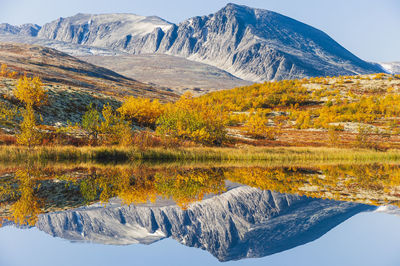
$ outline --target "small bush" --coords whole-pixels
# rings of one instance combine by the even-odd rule
[[[186,110],[178,108],[171,108],[161,116],[157,121],[157,133],[174,138],[178,138],[184,140],[189,140],[208,145],[221,145],[226,139],[226,134],[225,125],[222,118],[221,120],[217,114],[212,115],[199,112]]]
[[[265,139],[274,140],[276,139],[278,134],[278,130],[276,128],[268,126],[268,119],[264,115],[256,113],[256,114],[250,116],[250,117],[243,127],[243,130],[245,134],[253,137],[259,139]]]
[[[164,108],[162,104],[157,100],[150,101],[150,99],[142,98],[129,97],[122,105],[117,111],[124,117],[129,120],[142,126],[149,127],[154,127],[155,123],[159,117],[163,114]]]

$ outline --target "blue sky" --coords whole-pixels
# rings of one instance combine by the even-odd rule
[[[41,25],[57,18],[69,16],[79,13],[133,13],[141,15],[157,15],[169,21],[177,23],[189,17],[213,13],[230,2],[266,9],[278,12],[311,25],[324,31],[350,51],[365,60],[374,61],[400,61],[400,0],[394,0],[331,0],[327,1],[315,0],[249,0],[245,1],[205,0],[198,1],[182,0],[69,0],[59,1],[55,0],[0,0],[0,23],[5,22],[13,24],[21,24],[31,22]]]
[[[29,265],[52,266],[88,265],[105,266],[115,265],[174,266],[198,266],[202,265],[215,266],[260,266],[264,265],[285,266],[289,265],[304,266],[322,265],[326,266],[349,265],[377,266],[375,265],[398,266],[400,262],[399,246],[400,242],[400,220],[398,216],[379,213],[361,213],[351,218],[333,229],[315,241],[306,244],[274,255],[258,259],[248,259],[219,263],[209,252],[196,248],[190,248],[182,245],[172,239],[166,239],[147,246],[143,245],[111,246],[77,243],[71,243],[66,240],[55,238],[36,229],[22,230],[12,227],[0,228],[0,266],[24,266]]]

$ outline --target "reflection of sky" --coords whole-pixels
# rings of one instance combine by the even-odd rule
[[[11,227],[0,228],[0,266],[17,266],[34,265],[43,266],[54,265],[63,266],[96,265],[100,266],[111,265],[200,265],[266,265],[283,266],[294,265],[298,266],[327,265],[363,265],[396,266],[400,265],[400,217],[379,213],[363,213],[353,217],[335,228],[319,239],[300,247],[267,257],[259,259],[248,259],[220,264],[211,254],[196,248],[190,248],[182,245],[171,239],[164,240],[148,246],[141,245],[121,246],[111,246],[77,243],[73,244],[64,240],[54,238],[36,229],[22,230]]]

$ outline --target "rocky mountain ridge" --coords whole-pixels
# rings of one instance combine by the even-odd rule
[[[44,25],[37,34],[38,38],[116,50],[132,54],[151,54],[158,53],[178,56],[215,66],[245,80],[260,82],[260,81],[301,78],[312,76],[352,75],[374,73],[384,71],[380,65],[366,62],[353,55],[323,32],[293,19],[274,12],[232,4],[211,15],[191,18],[179,24],[174,24],[157,17],[144,17],[128,14],[106,14],[98,15],[78,14],[72,17],[59,19]]]
[[[15,35],[37,37],[38,33],[41,28],[41,26],[34,24],[24,24],[20,26],[17,26],[11,25],[7,23],[1,23],[0,26],[0,34],[2,34]]]

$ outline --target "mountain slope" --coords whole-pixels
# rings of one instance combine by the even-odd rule
[[[251,85],[251,82],[245,81],[234,76],[224,71],[212,66],[188,60],[184,58],[174,56],[158,54],[143,54],[141,55],[111,56],[85,56],[79,58],[90,63],[110,69],[125,76],[133,78],[145,82],[149,81],[153,84],[163,87],[167,87],[182,93],[187,90],[197,94],[203,94],[212,91],[222,89],[228,89],[241,86]]]
[[[158,29],[166,31],[170,29],[173,25],[157,17],[146,17],[129,14],[104,14],[98,15],[82,14],[78,14],[68,18],[61,18],[51,23],[45,24],[39,32],[37,37],[42,38],[95,46],[111,48],[126,48],[130,41],[140,40],[140,38],[149,34]]]
[[[1,23],[0,26],[0,34],[7,34],[25,36],[25,37],[29,36],[33,37],[37,36],[38,33],[41,28],[39,25],[33,24],[24,24],[20,26],[15,26],[5,23]]]
[[[177,25],[169,23],[157,17],[141,17],[126,14],[86,15],[80,14],[66,19],[62,18],[44,25],[37,37],[92,46],[115,49],[133,54],[156,53],[175,55],[216,66],[238,77],[246,80],[257,81],[300,78],[307,76],[347,75],[374,73],[384,71],[379,65],[368,63],[356,57],[324,33],[310,26],[274,12],[232,4],[228,5],[216,13],[206,16],[191,18]]]
[[[0,64],[7,64],[9,68],[22,74],[35,75],[40,77],[44,82],[48,82],[91,89],[118,96],[130,95],[154,98],[162,98],[166,100],[175,98],[175,95],[170,92],[149,86],[132,79],[123,76],[107,69],[93,65],[66,54],[50,48],[38,46],[22,44],[0,43]]]
[[[0,34],[0,42],[28,44],[42,46],[50,48],[55,49],[61,52],[66,53],[72,56],[86,56],[97,55],[106,56],[123,55],[127,55],[127,53],[111,49],[103,48],[99,47],[87,46],[73,43],[69,43],[55,40],[45,39],[35,37],[27,36],[16,34],[11,35],[9,34]]]
[[[380,63],[381,66],[388,72],[392,74],[400,74],[400,62],[390,62],[388,63]]]
[[[139,243],[150,244],[166,237],[171,237],[185,245],[204,249],[208,251],[221,261],[236,260],[245,258],[266,256],[298,246],[317,239],[331,229],[357,213],[376,208],[360,204],[307,198],[294,195],[271,192],[243,186],[234,188],[223,194],[190,205],[188,209],[184,210],[172,203],[122,206],[116,202],[112,203],[105,208],[101,205],[97,205],[74,210],[40,215],[37,228],[53,236],[64,238],[73,241],[79,241],[118,245]]]

